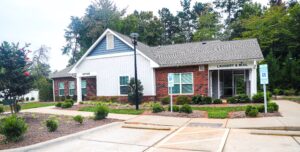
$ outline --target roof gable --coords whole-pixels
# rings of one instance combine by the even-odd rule
[[[130,52],[134,50],[129,46],[123,42],[118,38],[115,36],[113,36],[114,42],[114,48],[112,49],[107,49],[107,41],[106,36],[102,38],[102,39],[88,55],[89,56],[94,56],[108,54],[121,53],[126,52]]]

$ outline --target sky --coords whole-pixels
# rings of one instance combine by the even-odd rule
[[[70,16],[83,16],[88,5],[91,4],[92,0],[0,0],[0,42],[4,41],[17,43],[18,41],[22,47],[26,43],[31,43],[29,49],[33,51],[38,49],[41,45],[45,45],[51,48],[49,52],[49,62],[52,71],[57,70],[61,70],[65,68],[70,57],[62,54],[61,48],[65,45],[64,32],[70,22]],[[157,15],[158,10],[166,6],[174,14],[181,9],[180,0],[113,0],[119,9],[127,8],[127,13],[131,13],[135,10],[153,11]],[[211,2],[214,0],[192,0],[192,5],[197,1],[205,3],[206,2]],[[268,0],[253,0],[267,6]]]

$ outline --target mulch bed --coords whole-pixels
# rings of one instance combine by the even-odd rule
[[[245,111],[238,111],[234,112],[230,112],[228,115],[229,118],[247,118],[246,114],[245,116]],[[263,113],[259,113],[257,117],[276,117],[280,116],[279,117],[282,115],[278,112],[275,112],[273,113],[265,113],[267,114]]]
[[[56,116],[59,121],[59,125],[58,129],[54,132],[48,132],[46,127],[43,122],[50,116],[54,115],[31,113],[20,113],[18,115],[23,117],[28,125],[28,129],[26,134],[24,136],[23,140],[17,142],[13,142],[5,143],[5,137],[1,135],[0,136],[0,150],[21,147],[26,146],[38,143],[45,141],[63,136],[81,131],[89,129],[114,122],[118,121],[120,120],[112,119],[106,119],[95,121],[93,119],[85,118],[83,124],[81,125],[74,121],[73,121],[72,117],[66,116]]]
[[[165,111],[157,113],[153,113],[150,111],[146,111],[142,114],[145,115],[154,115],[161,116],[176,117],[192,118],[207,118],[207,112],[205,111],[198,111],[194,110],[193,113],[187,114],[188,113],[183,113],[175,112]]]

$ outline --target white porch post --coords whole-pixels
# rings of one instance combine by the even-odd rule
[[[53,101],[55,102],[56,101],[55,96],[55,82],[52,78],[53,91]]]
[[[254,63],[252,70],[251,68],[251,81],[250,88],[251,86],[250,91],[251,97],[255,94],[257,93],[257,64],[255,60]]]
[[[81,82],[81,78],[78,74],[76,78],[77,85],[76,90],[77,88],[77,102],[81,102],[82,101],[82,97]]]

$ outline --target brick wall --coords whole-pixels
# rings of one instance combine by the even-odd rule
[[[205,70],[203,71],[199,71],[199,66],[191,66],[177,67],[173,67],[161,68],[155,69],[156,85],[156,95],[157,99],[159,99],[168,95],[168,81],[167,76],[168,78],[168,73],[179,73],[192,72],[193,74],[194,91],[194,95],[199,95],[199,94],[207,96],[208,94],[208,65],[205,65]]]

